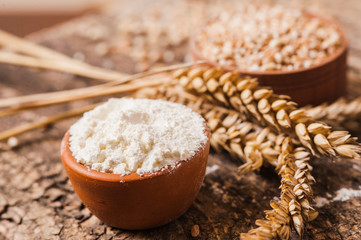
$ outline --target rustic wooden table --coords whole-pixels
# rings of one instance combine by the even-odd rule
[[[47,128],[24,134],[18,138],[19,145],[11,149],[4,143],[0,143],[0,239],[193,239],[239,239],[240,233],[248,231],[254,224],[254,220],[265,217],[263,211],[270,208],[269,201],[279,194],[279,180],[273,169],[263,169],[258,173],[253,173],[240,177],[237,173],[237,165],[228,155],[211,154],[204,183],[196,200],[189,210],[180,218],[162,227],[144,231],[124,231],[107,226],[92,215],[76,196],[62,167],[59,154],[60,139],[76,118],[57,123]],[[318,182],[314,185],[314,192],[317,197],[317,209],[320,213],[318,218],[306,227],[304,239],[361,239],[361,197],[352,197],[347,200],[340,198],[340,189],[351,189],[360,191],[361,183],[361,163],[351,160],[340,160],[336,162],[323,159],[313,161],[313,175]],[[136,65],[126,50],[104,53],[99,45],[116,41],[118,14],[115,18],[114,9],[83,17],[71,22],[28,37],[34,41],[90,63],[130,73],[137,72]],[[4,98],[13,96],[81,87],[97,83],[88,79],[76,78],[67,74],[32,70],[21,67],[0,65],[0,97]],[[340,1],[312,1],[302,2],[303,7],[315,7],[320,11],[332,15],[339,21],[350,41],[350,50],[348,76],[349,80],[348,97],[352,99],[361,94],[361,28],[359,24],[361,5],[358,0]],[[0,130],[39,118],[40,116],[53,114],[91,102],[90,100],[77,102],[26,112],[17,116],[0,119]],[[187,50],[185,41],[174,47],[176,48],[174,61],[182,60]],[[131,8],[129,1],[116,7],[121,12]],[[291,238],[298,239],[294,233]]]

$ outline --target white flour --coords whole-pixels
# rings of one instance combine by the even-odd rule
[[[78,162],[94,170],[105,172],[125,175],[135,172],[139,174],[150,172],[155,172],[166,166],[173,164],[181,160],[186,160],[193,156],[197,150],[203,147],[207,140],[207,137],[204,132],[204,121],[202,117],[185,106],[178,104],[159,100],[137,99],[123,98],[117,99],[113,98],[91,111],[85,113],[83,117],[70,128],[70,149]]]
[[[338,201],[346,201],[352,198],[354,198],[361,197],[361,187],[360,185],[359,189],[352,189],[342,188],[337,191],[335,196],[332,199],[332,195],[328,193],[326,193],[327,198],[321,197],[316,197],[315,200],[315,206],[319,208],[321,208],[326,205],[330,204],[331,202]]]
[[[331,202],[326,198],[317,196],[314,200],[315,200],[315,206],[318,208],[322,208],[324,206],[329,204]]]
[[[352,198],[359,197],[361,197],[361,185],[359,190],[342,188],[341,189],[337,191],[337,195],[332,199],[335,201],[346,201]]]
[[[210,174],[218,170],[219,169],[219,165],[214,165],[210,166],[207,166],[206,169],[206,175]]]

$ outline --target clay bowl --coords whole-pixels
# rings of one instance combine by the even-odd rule
[[[310,104],[314,105],[318,105],[324,102],[331,102],[346,94],[346,88],[347,80],[346,76],[347,64],[348,42],[341,28],[335,23],[327,19],[305,12],[303,13],[312,18],[317,18],[326,24],[335,26],[342,39],[342,46],[332,55],[326,58],[320,63],[307,68],[302,68],[297,70],[287,71],[278,70],[276,71],[247,71],[228,66],[223,66],[224,71],[232,71],[236,70],[240,72],[240,74],[258,78],[261,86],[270,86],[277,93],[291,96],[293,101],[297,102],[301,106]],[[206,61],[207,65],[214,66],[219,66],[219,64],[202,55],[199,47],[196,42],[195,37],[191,37],[190,42],[190,49],[194,60],[202,60]]]
[[[63,165],[76,193],[81,200],[92,213],[105,223],[111,226],[123,229],[132,230],[146,229],[156,227],[167,223],[179,217],[190,207],[197,195],[204,179],[210,145],[209,138],[209,131],[206,127],[206,132],[208,139],[206,145],[195,154],[192,158],[185,161],[180,161],[176,166],[170,166],[163,171],[159,171],[155,173],[149,173],[142,176],[136,173],[128,175],[122,176],[118,174],[104,173],[91,170],[77,162],[69,148],[69,142],[70,132],[66,133],[62,141],[61,148],[61,156]]]

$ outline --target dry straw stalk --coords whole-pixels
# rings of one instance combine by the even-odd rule
[[[27,56],[22,55],[10,52],[6,52],[2,51],[0,54],[0,63],[15,65],[33,68],[43,69],[61,72],[68,73],[80,76],[99,80],[104,81],[113,81],[117,79],[124,78],[125,74],[123,74],[113,71],[105,69],[100,68],[77,61],[73,60],[59,60],[45,59]]]
[[[174,65],[156,69],[133,75],[128,75],[128,77],[116,80],[112,82],[89,87],[54,92],[29,95],[4,99],[0,99],[0,117],[16,114],[24,110],[45,106],[62,103],[78,100],[103,96],[134,91],[144,87],[156,86],[164,84],[168,81],[169,77],[162,76],[155,79],[144,79],[154,75],[167,73],[176,69],[182,68],[203,62],[197,62],[195,63],[190,63]]]
[[[0,43],[1,47],[21,54],[5,51],[0,52],[0,62],[3,63],[24,66],[52,70],[74,74],[104,81],[112,81],[126,76],[126,75],[118,72],[94,66],[74,59],[64,54],[45,47],[20,38],[4,31],[0,30]]]
[[[44,127],[52,123],[65,119],[79,115],[94,108],[98,104],[93,104],[95,105],[91,105],[83,107],[73,110],[62,113],[52,116],[48,117],[44,117],[37,121],[24,124],[21,125],[17,127],[11,128],[2,132],[0,132],[0,141],[14,136],[23,133],[37,128]]]

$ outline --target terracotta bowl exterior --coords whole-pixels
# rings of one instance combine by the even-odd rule
[[[159,171],[155,173],[148,173],[141,176],[136,173],[123,176],[118,174],[104,173],[89,169],[77,162],[69,148],[69,142],[70,132],[66,133],[62,141],[61,148],[61,159],[67,174],[77,195],[90,211],[101,220],[105,223],[111,226],[123,229],[134,230],[146,229],[156,227],[167,223],[181,216],[191,205],[195,199],[199,191],[204,178],[207,162],[210,144],[209,139],[209,129],[205,128],[208,139],[206,145],[195,154],[196,155],[186,161],[181,161],[175,166],[170,166],[163,171]]]
[[[277,93],[291,96],[293,101],[297,102],[301,106],[310,104],[314,105],[318,105],[324,102],[331,102],[346,94],[347,77],[346,76],[347,65],[348,43],[347,39],[341,28],[338,25],[331,21],[315,15],[305,12],[304,14],[307,16],[319,19],[325,23],[336,27],[342,39],[342,46],[332,55],[319,64],[314,65],[308,68],[303,68],[298,70],[288,71],[276,70],[278,71],[246,71],[243,69],[239,69],[232,67],[222,66],[227,71],[239,70],[240,74],[258,78],[261,86],[270,86]],[[190,48],[194,60],[205,60],[209,66],[219,66],[218,64],[210,60],[205,56],[203,56],[196,42],[194,37],[190,39]]]

